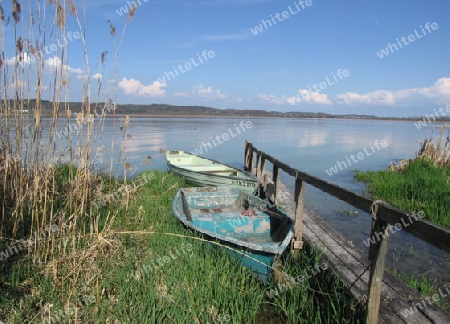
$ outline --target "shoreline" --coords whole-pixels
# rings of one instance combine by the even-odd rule
[[[236,118],[244,117],[247,118],[273,118],[318,119],[362,120],[399,121],[411,121],[416,122],[421,121],[427,123],[450,123],[450,116],[447,116],[441,112],[442,116],[436,113],[430,115],[426,114],[422,116],[380,116],[365,114],[357,114],[353,113],[343,114],[335,114],[322,112],[294,111],[272,111],[257,109],[221,109],[204,106],[190,106],[161,104],[119,104],[112,102],[104,103],[91,103],[90,111],[96,118],[101,117],[97,110],[99,108],[106,118],[118,117],[147,118]],[[70,111],[74,117],[76,113],[86,110],[86,107],[80,102],[67,102],[68,106],[64,109],[58,110],[58,118],[67,118],[67,112]],[[40,111],[41,116],[50,118],[53,114],[53,103],[49,101],[41,100]],[[36,107],[36,103],[35,99],[31,99],[22,104],[22,114],[27,115],[34,116]],[[450,111],[450,105],[445,108]]]
[[[324,117],[302,116],[266,116],[244,115],[186,115],[164,114],[106,114],[105,119],[121,117],[140,118],[192,118],[190,119],[199,118],[230,118],[228,119],[237,118],[256,118],[261,119],[265,118],[288,119],[310,119],[333,120],[343,120],[366,121],[389,121],[412,122],[423,121],[425,117],[357,117],[359,116],[351,117],[340,116]],[[438,120],[425,123],[430,124],[434,124],[432,123],[443,124],[450,123],[450,120]],[[41,117],[49,118],[53,115],[43,113]],[[69,118],[66,116],[58,116],[59,119]],[[72,119],[76,119],[76,114],[70,118]],[[24,114],[30,116],[34,117],[34,114]]]

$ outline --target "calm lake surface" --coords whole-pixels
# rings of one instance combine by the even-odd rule
[[[366,186],[353,180],[353,170],[378,170],[385,169],[391,161],[407,158],[413,158],[419,147],[418,141],[432,134],[433,124],[418,130],[413,122],[324,119],[234,118],[153,118],[131,118],[127,130],[119,131],[120,121],[114,127],[112,119],[106,119],[105,125],[96,127],[94,144],[98,169],[109,164],[109,158],[111,154],[116,157],[125,149],[127,162],[131,165],[126,175],[132,177],[142,172],[155,169],[166,170],[165,160],[159,149],[193,151],[203,149],[203,155],[238,167],[243,168],[244,152],[244,139],[252,142],[255,147],[298,169],[315,176],[361,194]],[[422,274],[449,282],[450,256],[402,231],[391,235],[389,244],[390,250],[387,257],[388,264],[400,270],[415,274]],[[309,186],[306,193],[306,205],[315,211],[363,251],[367,253],[367,248],[363,242],[369,237],[371,222],[371,215],[358,209],[358,215],[349,216],[343,212],[356,211],[355,208]],[[118,163],[117,158],[113,166],[116,174],[123,174],[122,163]],[[281,173],[281,180],[291,187],[293,182],[286,174]],[[64,137],[57,139],[58,145],[65,147]],[[67,124],[61,122],[57,130],[67,128]],[[334,168],[337,172],[331,172],[329,168]]]

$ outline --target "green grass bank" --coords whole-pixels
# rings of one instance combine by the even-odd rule
[[[128,196],[114,195],[114,191],[120,191],[125,184],[104,179],[102,189],[94,201],[99,217],[83,219],[89,231],[64,231],[64,222],[51,224],[46,232],[32,239],[28,245],[0,261],[0,320],[6,323],[191,323],[347,323],[363,322],[362,306],[353,300],[339,281],[329,270],[313,271],[321,262],[319,253],[305,250],[295,262],[288,256],[284,261],[283,278],[297,278],[296,282],[285,280],[265,286],[216,242],[211,243],[200,235],[196,235],[177,221],[172,212],[172,201],[177,189],[185,185],[183,180],[165,172],[154,172],[141,176],[126,185],[139,189],[127,193]],[[1,240],[0,251],[7,251],[12,241]],[[41,242],[35,250],[33,240]],[[63,181],[65,176],[57,176]],[[19,240],[15,244],[25,244]]]
[[[355,173],[355,180],[367,182],[367,193],[374,199],[380,199],[399,209],[403,210],[409,213],[422,211],[425,215],[424,219],[442,227],[450,228],[450,165],[440,166],[435,164],[431,161],[419,158],[412,161],[402,170],[396,170],[369,171],[363,172],[359,171]]]

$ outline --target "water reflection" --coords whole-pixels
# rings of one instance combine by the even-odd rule
[[[290,165],[303,171],[356,192],[363,193],[364,185],[353,180],[354,169],[369,170],[385,169],[390,162],[397,159],[413,158],[418,149],[417,141],[431,133],[431,127],[425,127],[419,130],[410,122],[354,121],[346,120],[247,118],[132,118],[126,133],[122,133],[107,119],[101,133],[97,134],[93,151],[98,153],[98,160],[107,164],[114,157],[114,171],[118,174],[123,174],[123,165],[116,161],[125,147],[127,158],[136,175],[141,172],[153,169],[166,170],[165,160],[160,152],[160,148],[193,151],[216,136],[227,132],[243,120],[252,122],[253,127],[235,137],[204,151],[203,155],[240,167],[243,165],[244,139],[250,140],[258,148]],[[391,236],[389,246],[388,263],[402,270],[425,272],[430,276],[449,281],[449,273],[450,263],[449,255],[403,232],[398,232]],[[369,237],[370,225],[370,215],[360,210],[358,217],[349,217],[344,213],[354,208],[318,190],[308,186],[306,196],[306,204],[344,235],[357,247],[366,252],[367,248],[362,242]],[[331,176],[326,173],[327,170],[350,154],[356,154],[377,140],[387,140],[388,146],[359,161]],[[58,143],[62,153],[67,155],[66,144],[62,138]],[[281,179],[292,187],[292,182],[287,176]],[[425,260],[417,256],[426,256]],[[62,122],[58,127],[65,127]]]
[[[327,141],[327,134],[325,131],[321,130],[320,131],[316,131],[312,133],[308,134],[302,134],[300,138],[298,140],[298,147],[308,147],[324,145]]]

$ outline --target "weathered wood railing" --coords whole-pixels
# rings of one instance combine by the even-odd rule
[[[385,256],[387,251],[389,226],[394,226],[397,230],[402,229],[412,234],[422,240],[440,249],[450,253],[450,231],[437,226],[419,218],[415,215],[411,215],[385,204],[367,198],[338,186],[325,181],[296,169],[255,148],[252,143],[245,141],[245,169],[255,174],[260,181],[265,182],[263,178],[266,160],[272,163],[273,167],[274,197],[274,203],[277,204],[278,198],[279,168],[295,178],[295,192],[294,196],[295,204],[295,235],[291,247],[295,256],[302,247],[302,225],[305,185],[309,184],[359,209],[372,212],[372,219],[371,238],[376,237],[377,241],[369,247],[369,261],[371,261],[366,323],[378,323],[381,288],[385,264]],[[254,157],[256,153],[256,167],[254,163]]]

